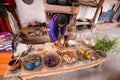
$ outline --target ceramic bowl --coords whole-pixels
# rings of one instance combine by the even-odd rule
[[[21,66],[21,60],[19,58],[17,62],[15,61],[18,59],[14,59],[12,60],[8,63],[9,68],[8,69],[8,70],[13,71],[19,69]],[[15,62],[16,62],[16,63],[15,64]]]
[[[101,50],[96,50],[96,54],[102,57],[107,57],[107,53]]]

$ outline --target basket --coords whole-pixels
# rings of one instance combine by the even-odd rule
[[[33,71],[40,70],[42,67],[42,57],[38,54],[32,54],[32,53],[24,57],[22,64],[22,67],[24,67],[24,70],[31,71],[32,70]],[[41,63],[38,63],[39,62]]]
[[[49,42],[50,41],[48,33],[46,27],[29,27],[27,28],[22,28],[20,31],[21,36],[24,42],[30,44],[35,44]]]
[[[81,49],[77,50],[77,53],[79,60],[84,61],[89,60],[93,61],[91,60],[97,60],[101,57],[99,56],[98,56],[94,50],[90,49],[86,49],[80,48]]]
[[[56,68],[60,67],[62,60],[60,56],[56,54],[51,53],[47,55],[44,55],[43,62],[44,67],[47,69],[58,69]],[[51,56],[53,58],[52,61],[50,60]],[[48,63],[48,61],[49,61],[49,62]],[[53,63],[53,64],[52,65],[52,63]],[[54,63],[55,63],[55,64],[54,65]]]
[[[75,51],[65,51],[62,57],[64,65],[65,64],[66,65],[70,65],[76,63],[78,60],[78,58]]]

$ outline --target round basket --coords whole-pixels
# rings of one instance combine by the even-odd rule
[[[23,67],[27,70],[36,70],[37,68],[41,68],[42,66],[42,57],[38,54],[30,54],[26,56],[23,60]]]
[[[76,53],[75,55],[76,52],[71,51],[68,51],[64,52],[64,53],[62,57],[63,59],[63,63],[66,64],[73,64],[77,62],[78,60]]]
[[[90,60],[91,61],[99,59],[99,57],[95,52],[95,50],[87,48],[86,49],[82,48],[81,48],[77,50],[77,54],[79,59],[82,61]]]
[[[62,61],[60,56],[56,54],[47,54],[49,55],[45,55],[43,59],[43,63],[45,66],[45,67],[50,69],[59,67],[61,63],[61,61]]]

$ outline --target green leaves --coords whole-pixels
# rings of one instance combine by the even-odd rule
[[[101,50],[107,52],[108,52],[112,49],[110,48],[114,48],[112,47],[116,45],[114,44],[118,44],[117,43],[118,38],[112,39],[108,38],[108,36],[103,36],[105,37],[101,38],[96,37],[96,42],[94,48],[96,50]]]

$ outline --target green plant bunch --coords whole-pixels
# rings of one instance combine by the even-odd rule
[[[95,42],[95,44],[94,49],[97,50],[101,50],[107,52],[109,52],[117,43],[118,38],[111,39],[107,36],[104,36],[101,38],[96,37]]]

